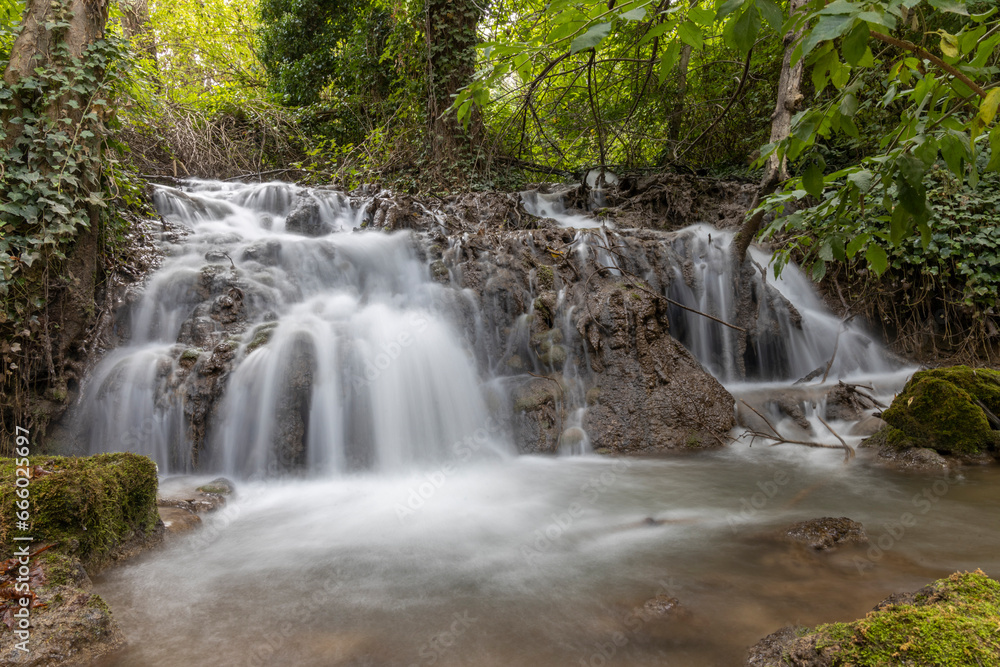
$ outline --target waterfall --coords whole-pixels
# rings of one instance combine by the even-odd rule
[[[253,186],[197,182],[184,190],[159,188],[154,200],[164,219],[182,230],[180,243],[166,244],[166,261],[153,275],[131,314],[131,342],[99,363],[85,387],[78,418],[90,452],[127,449],[150,456],[165,470],[182,471],[202,467],[242,476],[297,468],[332,472],[362,469],[389,471],[446,460],[462,442],[490,422],[479,377],[467,345],[445,313],[448,289],[431,281],[408,233],[354,232],[364,215],[340,194],[275,183]],[[234,359],[232,373],[223,372],[206,392],[221,391],[221,401],[208,414],[180,388],[195,364],[210,379],[212,367]],[[507,451],[498,434],[493,434],[490,450]],[[191,441],[201,439],[204,447],[192,452]]]
[[[559,246],[535,245],[534,236],[514,232],[503,241],[447,231],[445,213],[419,206],[424,232],[365,230],[370,202],[333,191],[276,183],[250,185],[190,180],[183,188],[159,187],[153,199],[170,232],[162,242],[164,258],[128,311],[128,343],[107,355],[86,379],[74,413],[77,433],[87,452],[130,450],[152,457],[166,472],[212,470],[242,477],[296,470],[324,473],[403,471],[448,463],[475,433],[481,456],[510,455],[529,433],[533,451],[588,453],[595,446],[588,412],[603,382],[595,341],[581,334],[614,293],[642,303],[640,289],[671,303],[655,317],[668,321],[665,335],[683,343],[708,372],[734,390],[745,381],[793,381],[820,372],[833,380],[894,369],[881,346],[858,326],[840,321],[822,303],[809,280],[792,264],[779,279],[764,274],[771,258],[756,248],[742,268],[731,257],[732,233],[697,224],[678,231],[622,230],[566,208],[560,194],[521,193],[526,210],[556,221],[543,224]],[[668,371],[630,362],[617,355],[615,378]],[[623,393],[612,392],[600,418],[635,410]],[[635,333],[622,327],[618,349]],[[547,262],[563,262],[561,279]]]

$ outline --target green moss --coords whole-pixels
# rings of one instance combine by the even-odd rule
[[[247,344],[246,351],[247,355],[269,342],[277,325],[276,321],[259,325],[254,331],[250,343]]]
[[[538,285],[540,290],[554,290],[555,276],[553,268],[548,265],[539,265],[536,269],[536,274]]]
[[[1000,372],[959,366],[949,368],[917,372],[882,417],[889,426],[886,435],[887,444],[898,449],[909,447],[926,447],[945,454],[977,454],[996,445],[997,438],[980,403],[996,414],[1000,407]]]
[[[130,453],[116,453],[82,457],[30,457],[30,467],[39,466],[50,474],[35,475],[29,486],[30,516],[30,534],[37,543],[44,541],[57,542],[59,553],[79,558],[86,566],[103,564],[116,549],[139,535],[148,535],[154,531],[158,521],[156,505],[157,479],[155,463],[146,457]],[[0,459],[0,556],[9,558],[13,536],[17,534],[16,517],[15,459]]]
[[[891,605],[869,613],[865,618],[849,623],[836,623],[819,626],[815,631],[817,648],[833,658],[831,665],[851,665],[855,667],[873,667],[886,665],[960,667],[968,665],[1000,665],[1000,583],[978,571],[974,573],[956,573],[935,583],[912,596],[912,603]]]

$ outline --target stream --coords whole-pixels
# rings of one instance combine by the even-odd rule
[[[274,183],[250,186],[193,180],[185,189],[161,188],[155,197],[160,214],[181,231],[163,240],[165,258],[119,325],[124,342],[93,370],[75,412],[82,451],[137,451],[158,461],[164,491],[226,474],[235,480],[238,494],[197,531],[170,538],[166,547],[104,574],[94,582],[128,637],[128,645],[100,665],[592,665],[738,665],[754,642],[781,627],[858,618],[891,592],[915,589],[954,570],[980,568],[1000,576],[994,529],[1000,506],[1000,472],[988,467],[933,474],[900,473],[876,465],[870,449],[846,463],[844,450],[771,444],[734,428],[728,447],[626,457],[604,456],[587,424],[594,363],[580,340],[569,291],[559,290],[544,346],[526,328],[543,301],[530,294],[528,314],[480,303],[450,263],[440,281],[429,277],[431,239],[416,233],[361,231],[370,205],[335,192]],[[730,317],[735,306],[729,232],[698,224],[675,233],[645,232],[648,245],[678,260],[661,267],[627,243],[629,231],[610,229],[581,212],[566,213],[558,198],[524,195],[525,209],[566,228],[572,252],[614,277],[627,275],[626,265],[651,265],[645,279],[672,301],[669,330],[737,400],[768,407],[767,396],[792,395],[804,414],[769,413],[775,426],[832,447],[861,442],[850,419],[822,421],[828,390],[842,380],[866,385],[875,399],[888,402],[915,369],[892,357],[860,327],[844,324],[824,307],[805,275],[790,265],[780,279],[756,274],[762,329],[743,349],[735,331],[691,311]],[[512,386],[555,370],[559,372],[560,455],[523,454]],[[825,516],[847,516],[865,525],[872,545],[816,553],[777,538],[790,523]],[[474,240],[468,234],[448,236],[443,257],[459,256]],[[793,386],[791,382],[825,366],[827,378]],[[766,268],[768,255],[754,248],[752,261]]]

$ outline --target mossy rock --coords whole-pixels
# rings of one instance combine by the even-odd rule
[[[956,573],[911,595],[898,596],[902,604],[894,604],[892,597],[863,619],[849,623],[834,623],[817,627],[817,649],[837,648],[838,664],[850,664],[859,667],[882,665],[937,665],[943,667],[959,667],[967,665],[1000,665],[1000,583],[978,571],[974,573]]]
[[[539,265],[536,269],[536,276],[540,290],[553,290],[555,285],[555,276],[553,268],[548,265]]]
[[[925,447],[944,454],[963,455],[975,455],[998,446],[998,433],[993,430],[981,403],[994,414],[1000,409],[1000,372],[959,366],[948,368],[917,372],[882,417],[888,424],[885,443],[894,448]]]
[[[114,453],[83,457],[35,456],[29,458],[29,465],[35,472],[29,486],[30,535],[36,542],[57,542],[59,552],[80,559],[85,566],[99,568],[134,543],[154,534],[158,521],[156,504],[157,472],[155,463],[150,458],[130,453]],[[14,535],[26,533],[16,530],[16,459],[4,458],[0,460],[0,558],[10,557]]]
[[[258,325],[253,332],[251,340],[247,345],[245,353],[248,355],[269,342],[278,325],[277,321]]]
[[[864,618],[851,622],[820,625],[813,630],[785,628],[764,639],[752,648],[746,664],[764,667],[881,667],[887,665],[903,667],[964,667],[968,665],[1000,665],[1000,583],[978,571],[971,573],[955,573],[914,593],[893,595],[882,602]]]

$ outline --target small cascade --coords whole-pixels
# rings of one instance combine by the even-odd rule
[[[165,247],[167,257],[132,310],[130,344],[112,353],[97,367],[85,387],[77,418],[90,452],[130,450],[148,455],[167,471],[210,469],[243,476],[294,469],[316,471],[399,470],[446,460],[451,450],[489,421],[472,354],[448,316],[448,289],[431,281],[409,234],[351,233],[362,220],[342,194],[273,183],[251,186],[194,181],[188,189],[159,188],[154,199],[164,219],[183,230],[181,242]],[[497,433],[491,451],[507,451]]]

